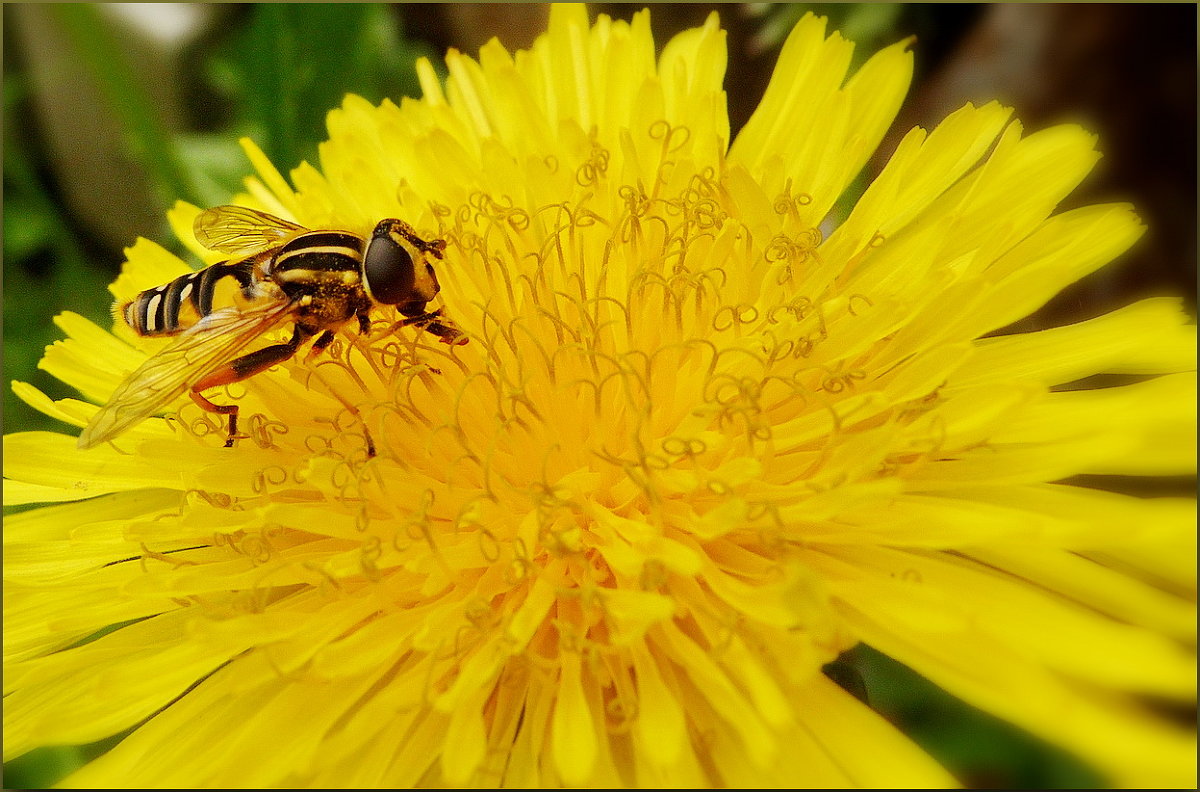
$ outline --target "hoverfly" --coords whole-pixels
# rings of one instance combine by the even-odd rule
[[[331,344],[338,329],[355,317],[363,334],[369,331],[371,310],[378,305],[394,305],[405,318],[392,326],[416,325],[448,344],[464,344],[468,340],[439,310],[425,311],[440,289],[430,258],[442,260],[445,241],[421,239],[409,225],[395,218],[380,220],[369,239],[344,230],[311,230],[262,212],[238,206],[221,206],[203,211],[194,222],[195,237],[205,247],[233,257],[144,292],[116,309],[135,332],[143,336],[178,336],[177,340],[145,362],[118,386],[110,400],[91,420],[79,437],[78,446],[84,450],[109,440],[157,412],[187,391],[203,410],[228,416],[227,448],[232,446],[237,432],[238,405],[215,405],[200,392],[246,379],[292,357],[313,336],[312,355]],[[212,308],[217,285],[229,277],[239,285],[244,305]],[[242,349],[266,332],[293,322],[292,339],[239,355]]]

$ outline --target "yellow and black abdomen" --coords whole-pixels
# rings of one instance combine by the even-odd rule
[[[121,308],[121,315],[129,326],[141,336],[173,335],[186,329],[198,319],[212,312],[214,295],[218,282],[227,277],[233,277],[243,289],[250,288],[253,278],[253,264],[250,259],[234,262],[224,262],[212,265],[200,271],[181,276],[161,286],[143,291]]]
[[[247,258],[212,265],[200,271],[182,276],[164,285],[144,291],[120,309],[121,316],[134,331],[143,336],[175,335],[212,313],[218,286],[228,278],[235,280],[245,298],[251,301],[279,291],[288,301],[304,303],[300,314],[312,313],[306,307],[313,302],[319,324],[338,321],[366,300],[361,288],[361,264],[365,240],[348,232],[319,231],[302,234],[273,250],[266,250]]]

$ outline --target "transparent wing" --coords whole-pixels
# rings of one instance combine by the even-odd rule
[[[120,384],[109,401],[91,420],[79,437],[78,448],[85,449],[106,442],[159,411],[180,396],[199,378],[233,359],[240,350],[261,335],[292,318],[294,305],[289,302],[274,301],[242,311],[232,307],[213,312],[179,336],[176,341],[149,359]]]
[[[206,248],[238,256],[251,255],[279,245],[293,237],[308,230],[303,227],[266,213],[240,206],[225,205],[205,210],[196,217],[193,228],[197,240]]]

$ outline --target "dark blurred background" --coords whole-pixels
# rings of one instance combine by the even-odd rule
[[[7,4],[3,7],[4,203],[4,431],[62,428],[12,397],[8,381],[30,381],[57,399],[74,394],[35,368],[44,347],[60,336],[50,319],[64,309],[79,312],[106,326],[111,303],[106,286],[116,276],[125,248],[141,235],[172,246],[163,213],[178,198],[203,206],[224,203],[250,171],[236,138],[251,135],[284,174],[304,159],[314,161],[327,113],[349,91],[373,101],[418,93],[412,61],[454,47],[472,55],[494,35],[510,50],[527,46],[546,25],[547,4]],[[1062,121],[1080,122],[1099,135],[1104,158],[1094,175],[1069,201],[1069,206],[1116,200],[1133,202],[1150,229],[1138,246],[1117,263],[1063,293],[1036,318],[1034,327],[1087,318],[1147,295],[1179,293],[1196,312],[1196,9],[1195,5],[967,4],[653,4],[652,23],[658,44],[717,10],[729,37],[728,95],[734,132],[747,120],[765,89],[782,42],[794,23],[809,9],[830,17],[830,25],[858,44],[858,62],[882,46],[915,34],[916,80],[897,123],[864,177],[878,170],[907,128],[933,126],[967,101],[1009,103],[1029,131]],[[1095,786],[1103,782],[1075,760],[953,700],[879,654],[862,647],[831,666],[827,672],[899,724],[970,786],[1028,788]],[[105,745],[36,752],[6,767],[5,788],[41,787]],[[639,4],[592,4],[591,13],[628,19]]]

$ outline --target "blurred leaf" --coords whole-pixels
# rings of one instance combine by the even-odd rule
[[[247,160],[236,136],[228,133],[180,134],[175,141],[181,159],[189,169],[199,200],[198,205],[204,207],[227,203],[231,194],[243,189],[242,181],[247,173]]]
[[[14,396],[8,383],[12,378],[28,381],[56,398],[73,395],[72,390],[35,368],[44,348],[62,335],[50,320],[65,305],[96,320],[107,316],[110,299],[106,289],[109,273],[89,265],[81,246],[75,241],[72,224],[36,166],[25,128],[16,121],[29,116],[21,73],[9,71],[4,74],[3,226],[4,286],[3,292],[4,378],[3,410],[5,432],[37,429],[62,430],[62,424],[33,410]]]
[[[54,213],[47,210],[43,202],[18,191],[6,189],[6,199],[3,204],[5,233],[4,247],[6,259],[13,261],[25,260],[49,246],[56,229]]]
[[[68,775],[111,749],[135,730],[130,728],[102,740],[78,746],[57,746],[38,748],[3,764],[4,789],[46,789],[60,782]]]
[[[120,120],[129,140],[130,152],[155,182],[164,210],[177,199],[197,200],[188,172],[176,156],[167,128],[156,107],[141,84],[135,77],[128,60],[96,7],[86,3],[64,3],[49,6],[93,74],[106,101]]]
[[[871,706],[895,725],[968,787],[1032,789],[1063,788],[1104,788],[1105,781],[1096,771],[1065,751],[1047,743],[1017,727],[977,709],[945,692],[928,680],[889,657],[865,645],[860,645],[847,654],[864,678]]]
[[[844,3],[776,4],[757,3],[750,6],[758,18],[758,29],[753,39],[755,49],[760,52],[772,51],[780,48],[795,25],[808,12],[829,18],[828,30],[840,32],[843,37],[856,44],[851,69],[856,68],[878,49],[903,37],[904,32],[897,28],[906,10],[905,4],[887,3]]]
[[[208,73],[215,87],[226,94],[232,105],[237,133],[252,135],[272,160],[285,172],[303,160],[315,161],[317,143],[326,138],[325,118],[328,111],[340,105],[346,92],[356,93],[373,102],[416,92],[418,86],[412,64],[426,50],[403,39],[391,5],[345,3],[341,4],[257,4],[247,7],[248,23],[234,31],[219,48]]]
[[[84,760],[81,748],[73,746],[55,746],[35,749],[11,761],[4,763],[4,789],[47,789],[83,764]]]
[[[903,37],[907,33],[897,28],[905,9],[905,5],[892,3],[858,3],[854,4],[821,4],[817,13],[827,13],[831,15],[845,8],[844,16],[833,18],[834,26],[846,39],[855,42],[856,46],[852,69],[856,67],[877,51]]]
[[[3,158],[5,199],[3,203],[4,221],[4,258],[6,266],[25,261],[40,252],[50,250],[67,258],[67,263],[73,265],[82,262],[82,254],[64,232],[64,221],[57,203],[43,184],[32,161],[23,127],[18,127],[16,119],[27,116],[26,92],[20,77],[11,72],[4,75],[4,144]]]

